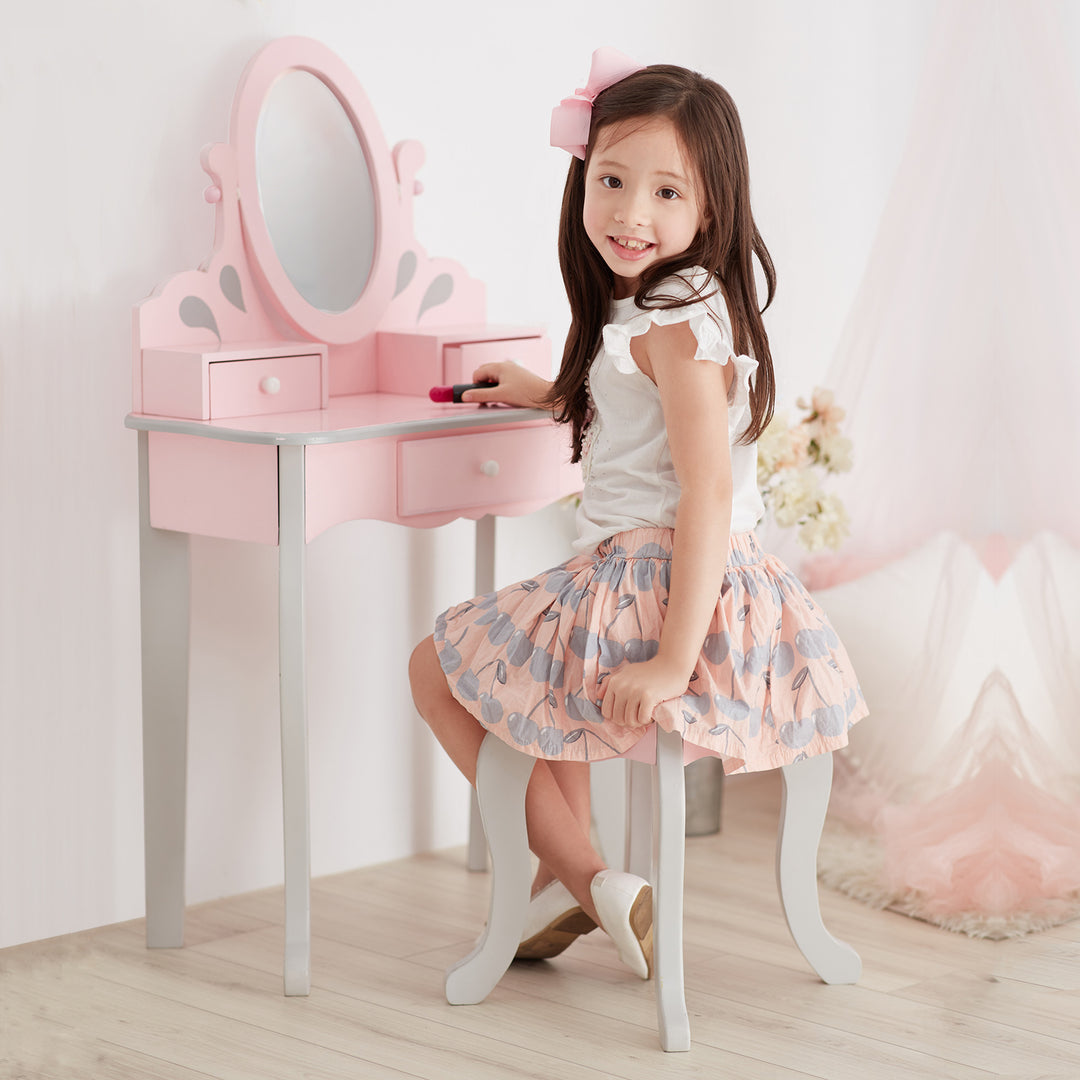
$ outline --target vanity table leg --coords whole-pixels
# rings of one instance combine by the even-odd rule
[[[496,517],[488,513],[476,521],[475,580],[475,595],[481,595],[494,590]],[[488,869],[488,848],[477,796],[475,789],[471,793],[467,865],[468,870],[482,872]]]
[[[146,939],[148,947],[180,947],[183,943],[185,894],[185,832],[188,720],[189,629],[189,543],[185,533],[152,528],[149,518],[148,432],[138,432],[141,638],[145,875],[146,903]]]
[[[308,745],[306,699],[304,600],[305,539],[304,446],[280,446],[278,450],[279,496],[279,661],[284,829],[285,925],[284,983],[286,996],[306,996],[310,990],[310,846]]]

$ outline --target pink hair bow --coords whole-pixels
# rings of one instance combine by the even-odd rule
[[[646,66],[638,63],[614,48],[602,47],[593,52],[590,70],[586,86],[576,90],[574,95],[561,101],[552,111],[550,138],[550,145],[564,149],[584,161],[590,131],[592,107],[594,101],[601,91]]]

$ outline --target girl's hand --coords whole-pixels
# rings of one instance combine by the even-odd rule
[[[462,402],[495,402],[522,407],[543,408],[541,403],[553,384],[513,361],[501,361],[482,364],[476,368],[471,381],[476,382],[495,380],[497,384],[489,388],[469,390],[462,394]]]
[[[625,665],[605,680],[600,710],[605,720],[624,727],[635,728],[644,726],[652,721],[654,710],[659,703],[682,695],[687,689],[689,678],[685,671],[658,655],[650,660]]]

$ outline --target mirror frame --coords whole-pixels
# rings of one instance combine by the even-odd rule
[[[229,134],[235,155],[241,216],[251,267],[259,283],[288,324],[314,339],[332,344],[350,344],[374,332],[392,298],[401,245],[398,182],[392,158],[374,112],[360,84],[346,64],[323,44],[313,39],[293,36],[272,41],[254,56],[242,74],[234,101]],[[321,310],[305,299],[288,277],[275,250],[260,206],[255,146],[259,119],[268,92],[279,76],[292,69],[307,71],[323,82],[339,102],[356,133],[369,170],[374,201],[375,242],[371,272],[359,299],[340,314]]]

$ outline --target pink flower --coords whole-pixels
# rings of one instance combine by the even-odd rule
[[[781,447],[776,464],[776,469],[797,468],[807,463],[809,459],[809,448],[813,434],[810,429],[799,423],[788,430],[785,444]]]
[[[831,390],[819,387],[814,387],[809,405],[802,396],[795,401],[799,408],[811,410],[811,414],[803,423],[812,423],[816,421],[825,432],[834,429],[845,414],[845,409],[833,403],[834,395]]]

